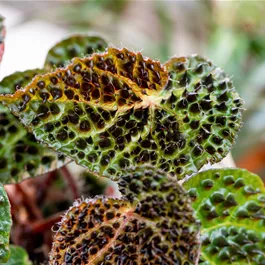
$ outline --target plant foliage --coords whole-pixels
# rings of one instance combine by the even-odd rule
[[[201,172],[189,179],[183,186],[188,190],[193,202],[193,207],[196,213],[196,218],[201,221],[202,252],[201,259],[199,264],[208,265],[236,264],[244,265],[255,264],[260,265],[265,263],[265,189],[260,177],[242,169],[231,169],[217,169]]]
[[[62,67],[69,63],[72,58],[77,57],[81,57],[88,56],[96,52],[104,51],[108,46],[105,40],[100,37],[96,36],[80,35],[73,35],[58,43],[53,47],[49,51],[46,58],[45,63],[45,68],[47,71],[55,68]]]
[[[27,131],[19,121],[17,117],[12,114],[7,107],[0,105],[0,179],[2,183],[18,182],[30,176],[33,177],[43,174],[50,170],[52,170],[64,164],[65,158],[51,151],[47,148],[37,142],[33,134],[27,132]],[[10,94],[21,88],[28,84],[35,75],[44,73],[46,71],[39,69],[35,69],[22,72],[17,72],[3,79],[0,83],[0,93],[6,94]]]
[[[13,245],[10,245],[10,251],[11,251],[9,260],[4,264],[7,265],[32,265],[32,261],[31,263],[30,260],[29,260],[27,252],[22,247]]]
[[[198,225],[194,218],[189,198],[177,181],[162,171],[158,171],[149,166],[133,168],[122,175],[118,183],[122,198],[118,199],[102,197],[97,197],[76,202],[65,215],[55,236],[50,258],[50,264],[93,264],[97,265],[104,264],[169,264],[195,264],[199,254]]]
[[[10,207],[9,201],[6,193],[4,188],[1,183],[0,186],[0,263],[3,263],[7,261],[9,257],[10,253],[9,244],[9,239],[12,222],[11,218]]]
[[[73,59],[72,63],[66,67],[44,75],[35,77],[28,86],[12,95],[2,95],[0,98],[9,108],[34,135],[38,141],[42,141],[50,147],[68,156],[91,171],[101,175],[116,178],[121,174],[121,170],[132,165],[140,165],[146,163],[150,163],[161,169],[167,171],[181,179],[187,174],[195,172],[208,162],[214,163],[220,161],[230,150],[241,125],[241,109],[242,101],[235,90],[231,81],[222,70],[211,63],[197,56],[173,58],[164,65],[126,49],[109,48],[105,53],[95,53],[90,57]]]
[[[1,105],[0,108],[0,182],[5,183],[17,182],[29,177],[34,177],[45,173],[61,166],[68,161],[64,156],[51,151],[46,147],[38,143],[37,142],[33,134],[28,132],[13,114],[9,110],[8,108]],[[0,94],[12,94],[26,86],[30,83],[34,76],[44,74],[54,65],[58,66],[61,64],[65,64],[75,56],[80,56],[102,49],[106,47],[106,43],[101,37],[82,35],[73,35],[52,47],[47,56],[45,63],[45,69],[35,69],[22,72],[17,72],[4,78],[0,83]]]
[[[199,263],[204,265],[239,264],[265,264],[265,196],[263,184],[258,177],[244,170],[234,169],[211,170],[194,175],[184,182],[188,195],[177,181],[196,172],[205,164],[219,162],[231,149],[242,123],[242,101],[228,76],[212,63],[196,55],[185,57],[174,57],[164,64],[145,57],[139,52],[133,52],[126,49],[110,48],[100,36],[74,35],[57,44],[49,51],[43,68],[16,73],[3,79],[0,84],[0,135],[0,179],[3,183],[14,182],[52,170],[65,163],[65,155],[89,170],[83,183],[87,182],[94,175],[106,176],[118,182],[121,199],[102,196],[76,201],[63,217],[55,236],[49,259],[49,265],[78,264],[108,265],[113,264],[125,265],[156,264],[174,265],[178,264],[191,265]],[[0,185],[0,262],[6,262],[9,257],[9,235],[11,226],[10,207],[4,188]],[[11,245],[11,256],[7,264],[30,265],[25,250]],[[0,18],[0,61],[2,56],[4,30]],[[201,223],[202,243],[199,239],[199,225],[196,217]],[[201,243],[202,251],[199,259]]]

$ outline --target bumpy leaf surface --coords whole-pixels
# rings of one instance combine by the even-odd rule
[[[90,170],[104,176],[116,178],[120,175],[120,170],[133,165],[150,163],[182,179],[185,175],[196,171],[208,162],[214,163],[220,161],[229,151],[241,125],[241,108],[242,102],[229,79],[220,68],[215,67],[211,63],[196,56],[185,58],[173,58],[163,66],[158,62],[145,58],[139,53],[134,53],[124,49],[109,48],[106,53],[93,55],[83,59],[75,58],[72,63],[65,68],[37,78],[23,90],[17,91],[14,95],[0,96],[1,100],[19,117],[25,126],[32,130],[36,138],[43,141],[56,150],[65,154]]]
[[[9,112],[8,108],[0,105],[0,181],[3,183],[17,182],[30,176],[36,176],[59,167],[68,161],[61,155],[57,155],[49,150],[49,149],[37,143],[33,134],[27,132],[25,128],[19,123],[17,118]],[[29,84],[35,75],[45,73],[54,65],[58,67],[65,64],[75,56],[81,56],[85,54],[104,49],[107,45],[105,41],[100,37],[83,35],[73,35],[52,47],[47,56],[45,64],[45,69],[36,69],[23,72],[17,72],[3,79],[0,84],[0,94],[11,94]]]
[[[36,141],[34,135],[28,132],[19,121],[17,117],[13,115],[7,107],[0,105],[0,182],[5,183],[18,182],[30,176],[34,177],[61,166],[65,161],[64,156],[58,155]],[[44,73],[45,70],[37,69],[21,72],[17,72],[3,79],[0,83],[0,93],[7,94],[13,93],[30,82],[35,75]]]
[[[155,170],[148,166],[127,171],[120,179],[118,184],[123,197],[119,199],[99,197],[78,202],[66,213],[55,236],[50,257],[50,264],[108,265],[113,264],[123,265],[127,264],[140,265],[147,264],[151,265],[164,264],[170,265],[183,264],[195,264],[199,254],[198,231],[198,226],[194,217],[188,196],[177,182],[177,180],[170,177],[164,172]]]
[[[28,255],[26,251],[21,247],[20,246],[10,245],[10,251],[11,249],[10,257],[7,263],[4,264],[7,265],[32,265],[32,262],[29,261]]]
[[[4,51],[4,44],[5,30],[4,23],[4,19],[0,14],[0,62],[1,62]]]
[[[243,102],[236,91],[232,82],[224,72],[210,62],[198,56],[174,58],[165,63],[170,73],[172,83],[168,86],[172,94],[164,104],[162,101],[162,106],[169,111],[177,113],[179,122],[182,126],[183,138],[186,139],[186,147],[182,154],[191,154],[191,159],[187,160],[190,167],[194,166],[199,170],[206,162],[215,163],[220,161],[223,157],[227,155],[233,144],[242,125],[242,106]]]
[[[10,253],[9,244],[9,239],[12,222],[11,218],[10,207],[9,201],[6,193],[4,188],[1,183],[0,186],[0,263],[3,263],[7,261],[9,257]]]
[[[56,68],[65,66],[68,61],[75,57],[83,57],[91,54],[97,52],[104,51],[108,46],[105,40],[100,37],[96,36],[78,35],[73,35],[68,38],[60,42],[50,49],[46,58],[45,63],[45,69],[50,70]]]
[[[199,173],[188,180],[183,186],[188,190],[193,202],[193,207],[196,213],[196,217],[201,221],[202,249],[201,260],[199,264],[208,265],[224,265],[228,264],[239,265],[247,265],[251,264],[260,265],[265,264],[265,192],[264,185],[259,177],[245,170],[239,169],[217,169]]]

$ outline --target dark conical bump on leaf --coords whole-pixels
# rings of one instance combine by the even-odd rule
[[[19,121],[17,117],[12,114],[7,107],[0,105],[0,181],[3,183],[11,183],[20,181],[30,176],[34,177],[54,169],[63,165],[66,159],[62,155],[58,155],[42,145],[38,144],[33,134],[28,132]],[[35,75],[44,73],[45,70],[37,69],[21,72],[17,72],[3,79],[0,83],[0,93],[5,94],[13,93],[30,82]]]
[[[95,52],[101,52],[105,50],[108,46],[105,40],[100,37],[96,36],[80,35],[73,35],[61,41],[49,50],[45,62],[45,69],[50,70],[54,68],[61,67],[65,66],[68,61],[75,57],[81,57],[85,56],[90,55]]]
[[[214,163],[220,161],[230,150],[241,125],[241,108],[242,102],[235,90],[230,79],[226,76],[222,70],[211,63],[197,56],[178,58],[173,58],[163,66],[158,62],[145,58],[139,53],[134,53],[124,49],[109,48],[106,53],[93,55],[83,59],[75,58],[72,63],[65,68],[36,78],[22,91],[18,91],[13,95],[0,97],[13,112],[20,117],[21,121],[32,130],[37,139],[43,141],[56,150],[65,154],[91,171],[101,175],[116,178],[121,174],[120,170],[133,165],[139,165],[149,163],[174,175],[181,179],[187,174],[195,172],[208,162]]]
[[[260,265],[265,264],[265,189],[262,180],[257,176],[245,170],[239,169],[217,169],[201,172],[194,176],[184,183],[184,187],[188,190],[193,202],[193,207],[196,213],[196,217],[201,221],[202,249],[201,260],[199,264],[208,265],[226,265],[231,264],[254,265]]]
[[[118,199],[99,197],[78,202],[66,213],[55,236],[50,257],[50,265],[75,264],[85,264],[102,265],[117,264],[121,265],[130,264],[142,265],[147,264],[153,265],[162,264],[174,265],[179,264],[195,264],[199,254],[198,231],[198,226],[193,216],[193,212],[187,195],[179,184],[165,173],[148,166],[140,168],[134,168],[123,174],[118,183],[123,197]]]
[[[0,184],[0,264],[5,263],[8,259],[10,254],[9,243],[10,232],[12,223],[11,215],[10,210],[10,206],[8,198],[4,188],[2,184]]]
[[[4,54],[4,46],[5,30],[4,23],[4,19],[0,14],[0,62],[1,62],[3,54]]]

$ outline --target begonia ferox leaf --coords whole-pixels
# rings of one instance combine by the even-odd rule
[[[226,169],[218,169],[203,171],[191,177],[184,185],[193,201],[193,208],[196,214],[196,218],[201,222],[201,233],[202,249],[201,258],[199,264],[206,265],[260,265],[265,264],[265,190],[264,185],[260,177],[245,170],[228,168]]]
[[[178,264],[193,265],[198,261],[200,245],[198,237],[199,227],[197,222],[194,218],[188,195],[173,177],[162,171],[149,166],[131,168],[123,174],[118,182],[119,187],[122,197],[118,199],[99,196],[89,199],[78,201],[67,212],[60,223],[55,236],[50,257],[50,265],[76,264],[89,265],[129,264],[145,265],[150,264],[154,265],[161,264],[174,265]]]
[[[13,115],[7,107],[0,105],[0,181],[5,184],[8,183],[14,183],[25,179],[29,177],[34,177],[55,169],[63,165],[66,161],[65,157],[57,154],[46,147],[37,142],[33,134],[28,132],[19,121],[17,117]],[[4,78],[0,83],[0,93],[6,94],[13,93],[30,82],[35,75],[44,73],[46,71],[39,69],[36,69],[23,72],[17,72]]]
[[[0,182],[5,183],[17,182],[30,177],[34,177],[55,169],[70,161],[61,154],[57,154],[43,145],[38,143],[33,134],[28,132],[20,122],[19,124],[19,119],[12,114],[8,108],[1,105],[0,108]],[[75,56],[81,56],[86,53],[104,49],[107,45],[105,41],[101,38],[96,36],[78,35],[73,35],[58,43],[51,48],[47,56],[44,69],[35,69],[22,72],[17,72],[4,78],[0,83],[0,94],[12,94],[28,85],[35,76],[47,73],[50,68],[52,68],[52,64],[58,67],[62,64],[66,64]]]
[[[197,171],[205,164],[218,162],[229,152],[241,126],[241,111],[242,102],[231,81],[222,70],[211,63],[197,56],[173,58],[164,65],[159,62],[143,57],[141,53],[135,53],[125,49],[110,48],[104,53],[95,53],[90,57],[73,59],[72,63],[65,68],[60,68],[55,71],[35,78],[28,86],[12,95],[0,95],[0,99],[15,115],[19,116],[22,123],[32,131],[36,138],[55,150],[66,155],[91,171],[114,179],[119,177],[121,170],[132,165],[138,165],[149,163],[174,175],[181,179],[186,175]]]
[[[95,52],[104,51],[108,46],[106,41],[102,38],[98,36],[94,36],[84,35],[78,34],[80,35],[73,35],[61,41],[52,47],[49,51],[46,58],[45,63],[45,68],[47,71],[56,68],[65,66],[69,62],[70,62],[72,58],[76,57],[80,57],[90,55]]]

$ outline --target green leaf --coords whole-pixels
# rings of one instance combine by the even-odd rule
[[[0,263],[6,262],[8,259],[10,254],[9,243],[10,232],[12,223],[11,215],[10,210],[10,204],[6,193],[4,188],[2,184],[0,184]]]
[[[31,176],[32,177],[43,174],[62,165],[66,162],[64,156],[56,154],[44,146],[38,143],[37,142],[33,134],[28,132],[19,121],[17,117],[12,114],[7,107],[0,105],[0,181],[3,183],[8,183],[17,182]],[[39,69],[36,69],[23,72],[17,72],[3,79],[0,83],[0,93],[7,94],[13,93],[30,82],[35,75],[44,73],[46,71]]]
[[[187,145],[182,155],[191,155],[189,167],[195,166],[194,172],[199,169],[208,162],[212,164],[219,162],[226,156],[231,149],[242,125],[242,106],[243,102],[234,87],[232,82],[221,68],[214,65],[209,61],[195,55],[187,58],[183,57],[170,59],[166,64],[167,68],[170,72],[172,85],[168,86],[171,91],[171,96],[165,104],[165,108],[172,112],[173,111],[177,113],[179,119],[182,123],[182,130],[186,139]],[[193,173],[190,169],[187,173]],[[179,162],[181,165],[181,157]]]
[[[34,177],[55,169],[61,166],[67,162],[64,156],[53,152],[45,146],[39,144],[32,133],[28,133],[21,123],[19,123],[17,118],[5,107],[0,104],[0,181],[3,183],[17,182],[29,177]],[[45,65],[45,69],[37,69],[21,72],[17,72],[4,78],[0,83],[0,94],[12,94],[16,91],[28,85],[37,74],[42,74],[46,73],[53,63],[58,67],[60,63],[65,64],[75,56],[81,56],[89,52],[91,52],[104,49],[107,45],[105,41],[102,38],[94,36],[78,35],[74,35],[55,45],[48,53]]]
[[[132,165],[140,165],[146,163],[150,163],[181,178],[188,174],[195,172],[208,162],[214,163],[220,161],[230,150],[241,125],[241,109],[242,101],[233,86],[231,81],[222,70],[211,63],[197,56],[173,58],[163,66],[158,62],[144,57],[139,53],[130,52],[126,49],[119,50],[114,48],[109,48],[105,54],[94,54],[90,57],[82,59],[76,58],[66,68],[35,78],[32,83],[13,95],[0,96],[1,100],[17,115],[25,126],[32,130],[37,139],[44,142],[57,151],[67,155],[81,165],[87,167],[90,171],[114,178],[119,178],[121,170]]]
[[[5,30],[4,23],[4,19],[0,14],[0,62],[1,62],[4,51],[4,46]]]
[[[107,187],[112,187],[113,183],[109,179],[105,178],[99,178],[93,174],[92,174],[85,169],[82,171],[81,172],[78,177],[77,177],[80,189],[80,194],[87,197],[88,196],[95,196],[99,194],[104,194],[106,191]]]
[[[32,265],[32,262],[29,260],[27,252],[22,247],[13,245],[10,245],[10,248],[11,252],[9,260],[8,259],[7,263],[3,263],[6,265]]]
[[[46,71],[42,69],[31,69],[33,70],[29,70],[22,72],[16,72],[2,79],[2,80],[0,83],[0,93],[3,94],[12,94],[16,92],[16,90],[18,90],[28,85],[36,75],[40,75],[46,73]]]
[[[177,181],[163,172],[148,166],[133,168],[124,172],[118,184],[123,197],[119,199],[100,197],[78,201],[68,211],[63,218],[56,234],[50,255],[50,265],[75,264],[118,264],[122,265],[129,264],[191,264],[195,264],[198,258],[200,245],[198,241],[198,226],[193,214],[189,198]]]
[[[260,265],[265,263],[265,190],[264,185],[259,176],[242,169],[234,169],[228,168],[226,169],[217,169],[205,171],[197,174],[184,183],[184,187],[188,190],[193,202],[193,207],[196,213],[196,217],[201,221],[202,247],[202,251],[200,264],[207,265],[219,265],[223,264],[244,265],[254,264]]]
[[[65,66],[72,58],[77,57],[82,57],[90,55],[95,52],[104,51],[108,46],[106,42],[103,38],[97,36],[79,35],[73,35],[61,41],[49,50],[48,54],[45,61],[45,69],[50,70],[54,68],[61,67]]]

